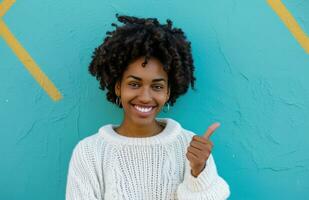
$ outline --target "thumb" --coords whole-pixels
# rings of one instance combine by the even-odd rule
[[[209,139],[210,137],[220,125],[220,124],[221,123],[217,122],[215,123],[210,126],[209,126],[207,130],[203,136],[204,138]]]

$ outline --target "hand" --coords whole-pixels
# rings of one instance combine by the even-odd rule
[[[191,169],[191,174],[195,177],[197,177],[203,170],[206,166],[206,161],[207,161],[213,147],[213,143],[209,140],[210,137],[214,132],[220,125],[220,123],[215,123],[210,126],[204,134],[203,136],[199,136],[197,135],[193,136],[192,140],[190,143],[190,145],[187,149],[187,151],[186,156],[190,163]]]

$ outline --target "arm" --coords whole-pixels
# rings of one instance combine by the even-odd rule
[[[74,149],[72,155],[69,166],[66,189],[66,200],[103,200],[103,195],[104,191],[101,190],[105,187],[101,187],[100,191],[100,185],[97,177],[95,171],[95,166],[93,162],[93,155],[90,149],[86,147],[88,146],[81,141]]]
[[[186,166],[184,178],[184,181],[178,186],[177,193],[179,200],[190,200],[188,199],[197,200],[224,200],[228,198],[230,194],[229,185],[218,175],[215,163],[211,153],[207,161],[205,169],[195,178],[191,173],[191,168],[188,160],[186,158]]]

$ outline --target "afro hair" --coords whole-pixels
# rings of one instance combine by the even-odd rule
[[[88,69],[91,75],[95,76],[100,83],[100,89],[107,90],[106,96],[108,101],[115,103],[117,97],[114,90],[116,82],[120,80],[129,63],[138,58],[144,57],[143,68],[146,64],[150,57],[155,57],[163,64],[164,68],[168,75],[168,85],[170,89],[170,99],[166,102],[173,106],[179,96],[185,94],[188,90],[189,86],[194,89],[194,83],[196,79],[194,76],[194,68],[190,42],[186,38],[184,32],[179,28],[172,27],[172,21],[167,19],[166,24],[160,24],[156,18],[141,18],[116,14],[118,21],[122,23],[121,27],[114,23],[110,24],[115,27],[115,31],[107,31],[103,43],[96,48],[93,53],[91,62]]]

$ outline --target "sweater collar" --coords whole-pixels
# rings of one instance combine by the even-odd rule
[[[157,118],[156,120],[165,124],[166,124],[164,128],[160,133],[153,136],[140,138],[136,137],[129,137],[118,134],[114,129],[114,128],[119,126],[120,125],[113,124],[109,124],[104,126],[99,129],[99,134],[102,135],[105,140],[113,143],[131,145],[145,145],[162,144],[170,142],[180,133],[181,128],[180,124],[176,121],[170,118]]]

